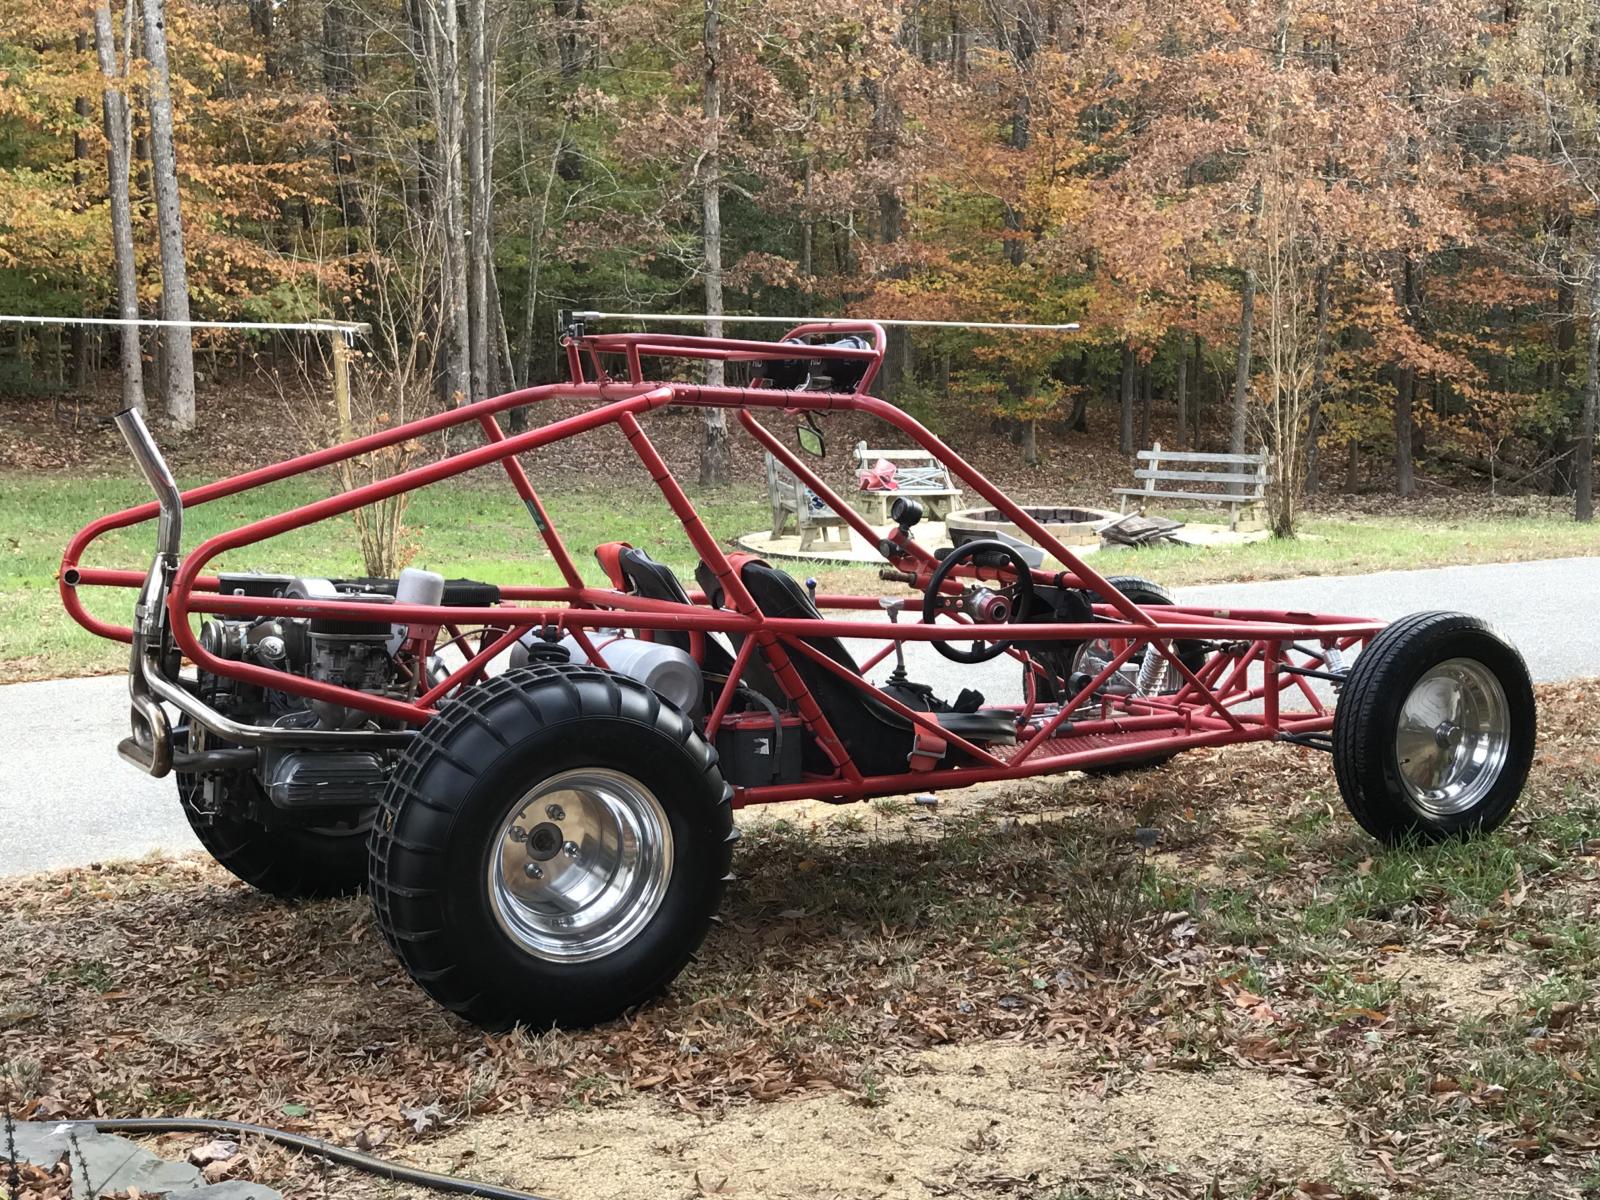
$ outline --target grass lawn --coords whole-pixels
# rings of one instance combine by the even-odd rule
[[[1205,549],[1174,547],[1103,552],[1092,560],[1106,574],[1137,574],[1171,585],[1558,557],[1594,552],[1600,537],[1595,530],[1553,517],[1444,519],[1415,517],[1309,518],[1299,539]],[[133,479],[83,479],[57,474],[4,473],[0,477],[0,682],[121,670],[124,650],[83,632],[61,609],[54,582],[62,548],[75,530],[94,516],[147,500],[145,485]],[[416,564],[491,582],[559,583],[553,563],[509,486],[438,486],[417,493],[408,517]],[[688,576],[696,557],[659,493],[633,483],[611,487],[547,487],[543,499],[587,577],[603,581],[589,551],[600,541],[627,540]],[[361,566],[353,524],[342,518],[273,540],[221,561],[223,567],[313,574],[360,574]],[[331,484],[313,478],[288,482],[194,509],[185,516],[185,543],[327,495]],[[763,526],[768,518],[764,497],[751,487],[692,495],[712,531],[725,539]],[[85,565],[144,567],[154,531],[143,526],[106,536]],[[796,574],[815,574],[825,590],[884,590],[872,568],[794,566]],[[84,595],[93,612],[126,622],[132,592],[90,589]]]
[[[0,681],[55,677],[122,669],[126,648],[94,637],[75,624],[61,607],[55,584],[62,549],[75,531],[95,516],[144,502],[150,494],[140,481],[0,474],[0,553]],[[416,549],[414,564],[493,583],[559,584],[560,576],[520,501],[507,484],[497,487],[436,486],[417,493],[408,512],[409,537]],[[681,528],[658,494],[635,486],[616,490],[552,490],[542,498],[585,576],[597,584],[605,580],[590,551],[596,543],[623,539],[678,567],[692,568],[694,558]],[[364,575],[355,528],[346,517],[281,536],[216,562],[225,569],[332,575]],[[332,487],[313,479],[284,482],[186,511],[184,545],[190,548],[212,534],[327,496]],[[715,531],[733,536],[766,521],[764,503],[751,492],[731,490],[694,497],[702,516]],[[92,549],[85,565],[144,568],[153,543],[153,524],[110,533]],[[118,589],[85,589],[85,603],[95,614],[127,623],[134,593]]]
[[[1110,551],[1095,556],[1092,566],[1106,574],[1138,574],[1173,587],[1207,583],[1350,574],[1460,564],[1520,561],[1588,555],[1600,551],[1600,528],[1557,517],[1493,517],[1481,519],[1441,519],[1431,514],[1415,516],[1306,517],[1295,539],[1271,539],[1222,548],[1168,546]],[[1215,513],[1165,514],[1196,522],[1217,521]]]

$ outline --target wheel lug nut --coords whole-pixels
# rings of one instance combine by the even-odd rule
[[[564,810],[559,804],[549,804],[546,809],[546,816],[553,821],[559,821],[563,820],[565,815]]]
[[[576,858],[579,852],[579,847],[574,841],[567,841],[562,849],[569,858]]]
[[[542,868],[536,863],[530,863],[524,865],[524,872],[527,877],[531,879],[538,879],[542,878],[543,874]]]
[[[509,832],[510,839],[514,842],[521,843],[526,841],[528,837],[527,831],[522,826],[513,826]]]

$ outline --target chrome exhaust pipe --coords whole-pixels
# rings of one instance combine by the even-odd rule
[[[353,740],[375,748],[403,748],[415,737],[412,730],[336,731],[248,725],[232,720],[203,702],[179,682],[166,619],[166,601],[171,578],[180,560],[183,504],[175,479],[138,411],[127,408],[113,418],[159,504],[157,548],[137,604],[130,659],[131,735],[118,745],[119,756],[157,778],[177,770],[254,769],[260,748],[295,746],[347,748]],[[176,749],[172,723],[163,705],[168,703],[189,719],[191,728],[203,728],[229,744],[212,750]]]
[[[167,643],[164,611],[167,589],[180,558],[182,526],[182,497],[173,475],[138,411],[130,408],[119,411],[113,418],[143,475],[156,496],[159,507],[157,549],[135,607],[135,631],[150,645],[164,648]],[[137,681],[138,665],[135,661],[133,683]]]
[[[180,552],[182,528],[182,497],[172,472],[160,452],[139,411],[131,408],[117,412],[113,419],[149,485],[155,493],[160,509],[158,529],[157,551],[175,562]]]
[[[160,703],[150,696],[137,693],[133,695],[130,713],[131,736],[122,740],[117,747],[118,754],[125,761],[140,768],[153,777],[160,778],[170,773],[173,765],[174,749],[170,721]]]
[[[156,550],[135,606],[129,677],[131,735],[117,746],[120,757],[159,778],[172,770],[174,747],[170,722],[158,698],[153,696],[144,675],[148,655],[164,658],[169,642],[165,610],[167,590],[181,553],[182,497],[172,473],[139,412],[131,408],[118,411],[113,419],[156,498],[159,510]]]

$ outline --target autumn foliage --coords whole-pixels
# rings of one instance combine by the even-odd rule
[[[167,1],[191,297],[197,315],[268,320],[321,314],[369,319],[382,264],[437,254],[440,269],[413,273],[434,298],[420,333],[440,337],[438,402],[556,373],[551,327],[563,307],[699,310],[708,263],[707,196],[721,201],[717,270],[730,312],[1083,323],[1077,339],[932,331],[896,337],[885,383],[903,403],[975,409],[1015,432],[1030,461],[1096,420],[1117,421],[1124,451],[1149,438],[1152,404],[1162,427],[1196,448],[1273,451],[1283,531],[1307,486],[1416,488],[1416,469],[1442,462],[1500,485],[1574,493],[1587,513],[1600,330],[1600,11],[1588,0],[1487,7],[1452,0],[1396,6],[1371,0],[908,3],[903,0],[720,0],[710,43],[706,0],[472,0],[458,8],[435,0]],[[89,5],[0,0],[0,310],[65,315],[114,313],[103,129]],[[139,293],[151,313],[160,293],[137,29],[128,62]]]

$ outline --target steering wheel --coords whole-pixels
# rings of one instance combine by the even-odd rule
[[[982,624],[1020,623],[1027,620],[1033,605],[1034,589],[1029,566],[1014,547],[998,540],[979,540],[966,543],[947,554],[931,578],[923,600],[922,623],[933,624],[941,610],[959,612]],[[958,596],[946,596],[940,587],[959,565],[970,561],[986,567],[1009,566],[1014,581],[1001,590],[971,584]],[[990,660],[1004,653],[1013,643],[1009,640],[991,643],[975,639],[968,649],[960,649],[950,640],[934,640],[931,644],[938,653],[955,662],[973,664]]]

